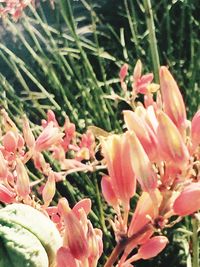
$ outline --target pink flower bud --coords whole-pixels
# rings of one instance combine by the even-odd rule
[[[8,174],[8,170],[6,162],[6,160],[5,160],[3,155],[1,151],[0,152],[0,180],[2,180],[6,179],[6,178]]]
[[[181,135],[177,128],[171,120],[164,112],[160,111],[159,112],[157,117],[159,123],[157,131],[158,141],[159,139],[160,150],[161,156],[162,156],[164,160],[176,165],[177,166],[183,166],[188,162],[189,158],[189,153],[185,144],[184,143]]]
[[[152,165],[145,151],[137,137],[135,133],[133,132],[128,132],[127,134],[129,141],[131,161],[132,167],[135,173],[136,177],[139,182],[141,186],[143,191],[149,192],[153,190],[157,187],[157,179],[152,167]]]
[[[108,176],[103,176],[101,181],[101,185],[102,193],[104,197],[108,204],[114,207],[115,208],[117,206],[118,202],[118,200],[114,191],[112,187],[112,182],[110,177]]]
[[[162,66],[160,69],[160,81],[162,97],[164,110],[166,113],[177,127],[181,133],[184,128],[186,127],[186,112],[185,107],[182,96],[180,92],[176,82],[173,77],[169,71],[166,67]]]
[[[86,198],[81,200],[77,203],[76,203],[72,210],[73,210],[73,211],[76,215],[79,220],[81,219],[80,212],[80,211],[82,208],[87,216],[90,213],[91,209],[91,200],[88,198]]]
[[[88,222],[88,228],[87,237],[89,250],[89,254],[88,259],[91,267],[92,266],[97,266],[97,262],[99,257],[100,257],[99,245],[99,241],[94,230],[92,225],[91,222]]]
[[[195,149],[200,143],[200,109],[194,116],[191,123],[191,133],[192,143]]]
[[[26,198],[30,193],[30,183],[28,174],[26,169],[24,165],[20,159],[16,159],[16,169],[17,175],[16,188],[17,192],[21,197]]]
[[[168,239],[164,236],[155,236],[150,239],[139,248],[138,252],[138,256],[142,259],[149,259],[154,257],[158,255],[166,246],[168,242]]]
[[[127,75],[128,71],[128,64],[125,63],[121,68],[119,74],[120,80],[122,83]]]
[[[59,126],[57,121],[56,118],[55,114],[52,110],[48,110],[47,113],[47,122],[49,123],[51,120],[54,124],[54,126],[58,127]]]
[[[2,202],[8,204],[13,203],[15,198],[16,194],[12,192],[8,189],[2,184],[0,184],[0,202]]]
[[[66,199],[62,198],[59,200],[58,209],[59,211],[64,220],[65,226],[64,245],[67,245],[69,248],[71,253],[76,259],[81,260],[88,256],[88,244],[86,236],[84,232],[82,224],[80,222],[74,213],[70,208]]]
[[[134,70],[133,75],[133,79],[136,80],[140,79],[140,78],[142,74],[142,64],[141,60],[137,60]]]
[[[189,215],[199,210],[200,208],[200,182],[196,182],[198,183],[192,183],[186,187],[184,189],[176,199],[173,206],[174,213],[180,216],[184,216]]]
[[[157,160],[158,154],[157,148],[158,144],[157,138],[154,132],[150,127],[145,121],[143,117],[139,117],[137,114],[137,113],[130,111],[126,110],[128,111],[123,111],[125,123],[129,131],[134,131],[135,133],[142,145],[150,160],[155,161]]]
[[[48,207],[54,196],[56,191],[55,179],[54,172],[51,171],[49,175],[48,179],[42,191],[42,195],[44,202],[45,207]]]
[[[35,138],[31,130],[28,119],[25,117],[24,116],[23,123],[23,133],[24,139],[28,148],[32,148],[34,146],[35,142]]]
[[[36,145],[35,148],[37,151],[41,151],[49,148],[53,145],[57,144],[57,143],[62,141],[62,138],[64,134],[60,132],[59,128],[58,127],[54,127],[52,120],[46,127],[43,131],[39,136],[36,141]]]
[[[56,255],[57,261],[57,267],[77,267],[79,266],[75,259],[68,248],[64,247],[61,247],[57,252],[57,257]]]
[[[133,89],[135,93],[137,93],[146,94],[148,91],[147,86],[152,82],[153,78],[153,74],[151,73],[144,75],[142,75],[142,64],[140,60],[138,60],[134,69],[133,76]]]
[[[13,131],[8,131],[4,136],[2,142],[5,149],[6,150],[9,152],[13,152],[13,153],[15,152],[17,148],[18,142],[17,138]]]
[[[124,206],[128,207],[130,198],[135,194],[136,181],[135,176],[132,165],[129,141],[127,137],[127,133],[122,135],[112,135],[107,137],[106,139],[102,140],[102,146],[103,152],[108,168],[108,170],[111,180],[112,187],[117,198],[122,202]]]

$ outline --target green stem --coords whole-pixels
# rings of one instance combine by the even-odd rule
[[[104,215],[103,206],[101,199],[99,188],[96,174],[94,174],[95,185],[96,193],[97,201],[99,209],[100,216],[99,220],[100,218],[100,223],[103,230],[104,234],[106,234],[107,237],[108,233],[105,223],[105,219]]]
[[[193,219],[192,217],[192,226],[193,230],[192,241],[192,267],[199,267],[199,247],[198,232],[198,228],[199,224],[198,220],[194,217]]]
[[[157,42],[155,32],[155,28],[153,14],[151,3],[151,0],[143,0],[144,7],[146,15],[146,21],[148,29],[148,34],[150,47],[152,60],[154,72],[155,80],[155,82],[159,83],[159,72],[160,64],[158,50],[157,46]]]

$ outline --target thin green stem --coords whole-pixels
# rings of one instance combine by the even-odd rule
[[[99,217],[100,223],[104,233],[107,235],[108,235],[107,230],[105,223],[105,219],[104,215],[103,206],[100,194],[99,187],[96,174],[94,174],[95,180],[95,186],[97,199],[98,207],[99,207],[100,219]]]
[[[146,16],[146,20],[148,31],[148,38],[150,46],[152,60],[155,79],[155,80],[158,84],[159,80],[159,72],[160,64],[158,50],[157,46],[157,42],[155,32],[155,27],[154,23],[153,12],[151,4],[151,0],[143,0],[144,7]]]
[[[192,267],[199,267],[199,246],[198,233],[198,229],[199,223],[197,219],[197,218],[193,217],[195,218],[192,218],[192,226],[193,230],[192,241]]]

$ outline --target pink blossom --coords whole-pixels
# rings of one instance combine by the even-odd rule
[[[181,133],[182,133],[186,126],[186,113],[185,106],[183,100],[183,98],[180,92],[176,82],[173,77],[169,71],[166,67],[162,66],[160,69],[160,81],[162,97],[164,111],[170,118],[177,127]]]
[[[183,190],[175,200],[173,207],[174,212],[178,215],[183,216],[189,215],[199,210],[200,208],[200,182],[195,182],[197,183],[192,183],[184,188]]]

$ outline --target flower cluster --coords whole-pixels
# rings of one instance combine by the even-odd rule
[[[54,196],[55,192],[55,183],[64,179],[64,176],[73,171],[84,171],[92,170],[92,164],[95,165],[94,158],[94,139],[93,135],[90,131],[78,136],[74,124],[70,122],[67,116],[64,124],[61,128],[56,119],[53,111],[49,110],[47,114],[47,120],[42,120],[42,130],[36,139],[30,127],[28,119],[25,116],[22,121],[23,127],[23,133],[20,132],[15,124],[10,118],[5,110],[1,111],[2,117],[1,142],[0,149],[0,201],[7,203],[21,202],[35,206],[34,205],[34,199],[31,194],[31,189],[33,189],[34,185],[44,182],[41,189],[44,207],[48,207]],[[44,181],[37,180],[33,182],[30,181],[26,164],[29,160],[32,160],[36,169],[41,173],[45,179]],[[60,171],[54,171],[53,168],[45,158],[44,153],[48,153],[60,167]],[[87,164],[80,162],[83,160],[87,161]]]
[[[178,221],[184,216],[192,214],[200,209],[200,178],[199,174],[200,114],[200,110],[196,113],[191,122],[186,118],[186,112],[184,102],[176,82],[167,68],[162,66],[160,69],[160,92],[158,84],[151,84],[153,78],[152,74],[141,75],[142,64],[139,60],[133,72],[131,93],[128,92],[127,85],[125,81],[128,71],[127,63],[121,68],[120,77],[122,88],[125,93],[124,100],[128,102],[134,109],[123,111],[125,126],[127,131],[120,135],[111,135],[106,138],[102,138],[101,142],[103,155],[108,168],[108,175],[103,176],[101,182],[102,192],[106,200],[114,209],[117,215],[112,224],[118,244],[123,240],[123,254],[117,266],[128,266],[139,259],[148,259],[148,252],[143,257],[141,251],[146,251],[145,248],[152,242],[157,245],[151,247],[155,254],[163,249],[167,243],[167,239],[162,236],[153,237],[154,233],[161,231],[165,227],[169,227]],[[130,199],[135,195],[136,187],[136,180],[140,186],[141,193],[135,210],[129,224]],[[137,101],[138,93],[144,95],[144,103]],[[130,258],[129,255],[134,248],[138,248],[138,252]],[[116,259],[108,259],[108,266],[112,266]],[[178,217],[172,223],[171,219],[174,215]],[[152,97],[155,91],[157,97]]]
[[[126,132],[119,134],[104,134],[104,130],[99,130],[97,143],[91,130],[96,131],[94,126],[83,134],[76,133],[75,125],[66,116],[64,124],[60,126],[53,111],[47,111],[47,120],[42,120],[42,124],[39,128],[31,126],[27,117],[22,117],[22,130],[21,132],[5,110],[1,110],[0,157],[0,201],[6,204],[19,203],[25,203],[42,211],[56,226],[62,238],[62,246],[58,249],[56,257],[57,267],[96,267],[103,251],[102,230],[93,227],[87,216],[91,210],[91,200],[87,198],[80,201],[71,209],[66,198],[59,199],[57,205],[50,206],[56,191],[56,182],[62,181],[67,174],[79,171],[93,171],[98,168],[102,169],[106,167],[108,172],[103,175],[101,179],[102,194],[107,202],[113,209],[116,215],[110,222],[115,235],[116,246],[104,266],[110,267],[115,264],[119,267],[131,267],[137,261],[141,259],[145,260],[154,257],[164,249],[168,242],[167,237],[163,236],[163,228],[171,227],[185,216],[192,214],[200,210],[200,110],[196,113],[191,121],[187,120],[184,102],[176,82],[166,67],[160,67],[160,85],[153,83],[153,74],[142,75],[142,62],[137,61],[131,80],[132,87],[129,91],[127,84],[128,65],[126,63],[120,70],[120,81],[123,91],[123,97],[114,94],[115,99],[122,99],[128,103],[132,109],[123,111]],[[43,178],[35,181],[30,180],[27,165],[29,161],[33,161],[34,166]],[[95,158],[95,152],[100,143],[103,159],[99,161]],[[130,207],[131,200],[136,194],[136,190],[139,196],[133,212]],[[41,200],[35,198],[35,185],[40,184]],[[49,155],[59,167],[60,171],[55,171],[53,166],[47,160]],[[144,101],[140,103],[138,96],[142,94]]]
[[[0,14],[1,16],[5,16],[9,14],[12,16],[13,20],[17,21],[20,18],[23,11],[29,4],[34,4],[34,0],[1,0],[0,3],[1,3],[0,10]]]

